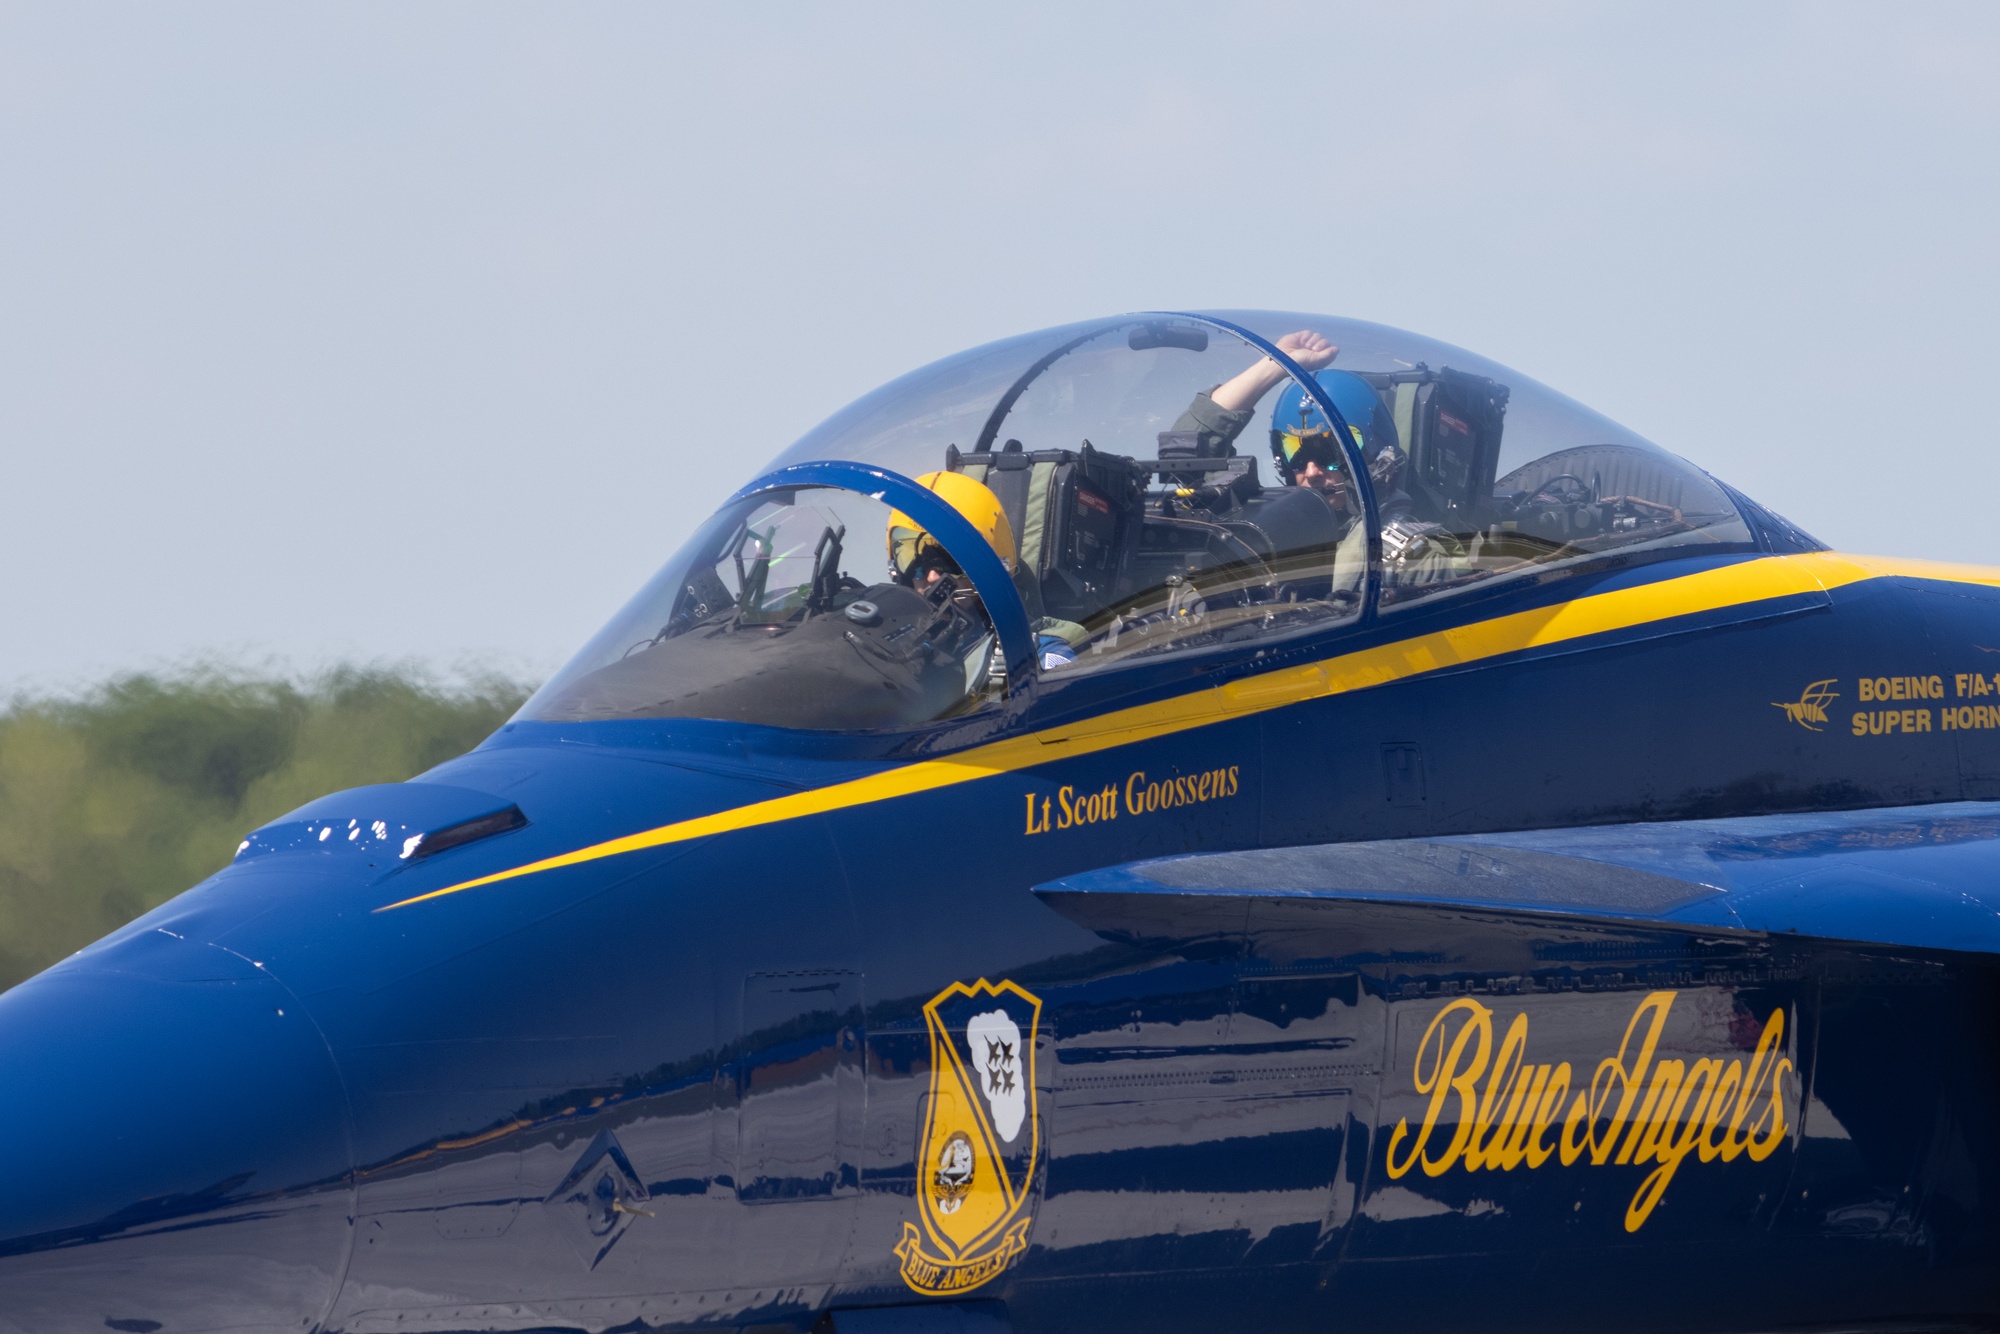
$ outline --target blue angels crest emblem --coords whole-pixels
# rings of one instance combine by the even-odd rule
[[[1042,1001],[1011,981],[952,984],[925,1006],[931,1057],[930,1082],[921,1123],[917,1162],[919,1223],[907,1222],[896,1250],[903,1279],[913,1290],[929,1295],[959,1294],[990,1281],[1027,1247],[1033,1181],[1041,1146],[1041,1116],[1037,1092],[1037,1044]]]

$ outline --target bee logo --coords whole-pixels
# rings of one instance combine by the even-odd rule
[[[954,1132],[941,1151],[939,1164],[934,1175],[933,1187],[937,1198],[936,1207],[940,1215],[950,1215],[958,1210],[971,1190],[974,1173],[974,1151],[968,1136],[962,1132]]]
[[[1825,679],[1809,684],[1796,702],[1774,702],[1773,706],[1782,710],[1788,719],[1812,731],[1821,731],[1828,722],[1826,707],[1840,696],[1830,688],[1837,683],[1835,679]]]

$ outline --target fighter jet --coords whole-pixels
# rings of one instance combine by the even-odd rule
[[[1369,323],[1292,312],[1142,313],[1031,333],[940,360],[855,401],[793,445],[703,522],[663,476],[658,508],[694,535],[612,621],[480,748],[412,780],[329,795],[249,834],[226,869],[0,998],[0,1329],[13,1332],[394,1331],[1038,1332],[1992,1329],[2000,1320],[2000,571],[1839,553],[1711,475],[1522,375],[1456,347]]]

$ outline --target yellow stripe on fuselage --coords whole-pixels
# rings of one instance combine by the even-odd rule
[[[1320,698],[1361,690],[1495,657],[1682,616],[1842,586],[1884,576],[2000,586],[2000,569],[1900,559],[1817,554],[1766,557],[1477,622],[1092,717],[1024,736],[988,743],[942,759],[915,762],[876,774],[668,824],[425,893],[376,909],[386,911],[523,876],[631,852],[935,790]]]

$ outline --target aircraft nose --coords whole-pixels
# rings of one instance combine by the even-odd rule
[[[41,1334],[311,1329],[326,1315],[340,1280],[353,1228],[349,1119],[337,1070],[319,1032],[288,991],[250,959],[153,929],[89,950],[0,996],[0,1331]]]

